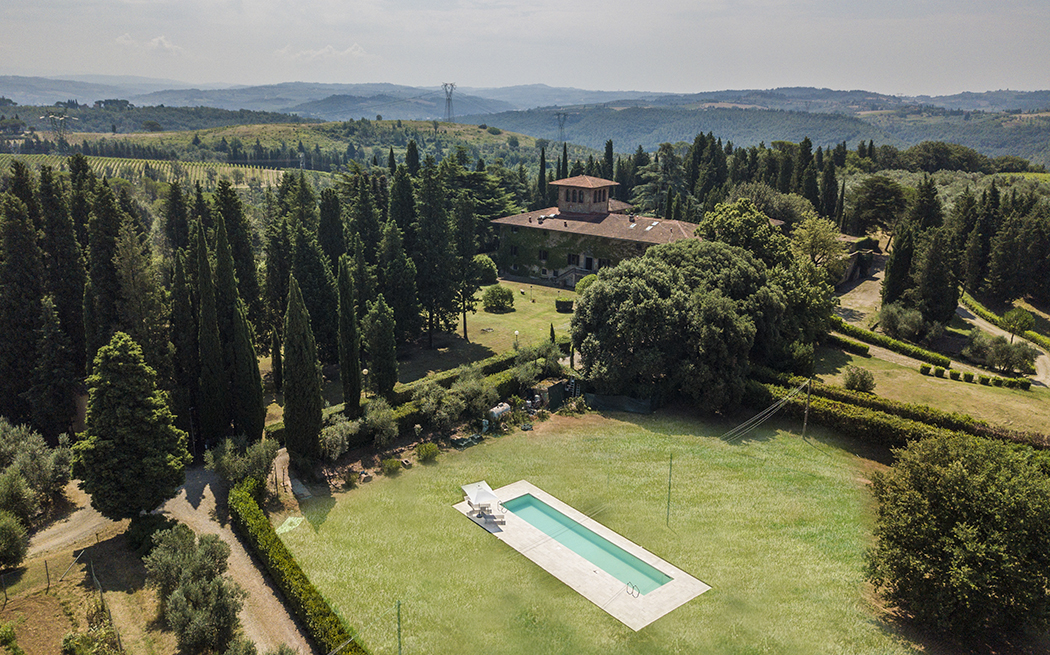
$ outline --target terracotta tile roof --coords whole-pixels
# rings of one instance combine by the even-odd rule
[[[581,175],[550,182],[549,184],[555,186],[564,186],[569,187],[595,189],[620,185],[617,182],[585,175]]]
[[[669,243],[686,238],[695,238],[696,224],[686,222],[639,216],[632,221],[630,215],[617,213],[601,214],[585,214],[559,213],[558,207],[551,207],[546,209],[495,219],[491,222],[498,225],[506,225],[589,236],[608,238],[640,243],[655,244]]]

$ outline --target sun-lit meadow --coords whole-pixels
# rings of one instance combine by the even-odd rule
[[[907,653],[916,650],[876,619],[863,573],[863,553],[870,541],[871,507],[865,479],[880,465],[853,453],[854,445],[818,431],[804,441],[787,423],[764,428],[736,442],[719,439],[733,424],[704,422],[683,413],[665,411],[652,416],[622,415],[555,418],[530,432],[516,431],[469,449],[443,453],[435,465],[419,465],[392,478],[379,478],[347,492],[304,501],[305,522],[282,536],[307,574],[376,654],[397,653],[396,601],[402,601],[403,652],[475,653]],[[463,498],[459,485],[485,479],[495,488],[524,478],[708,584],[711,590],[636,633],[459,514],[452,506]],[[670,525],[666,524],[669,458],[673,455]],[[278,526],[288,515],[273,517]]]

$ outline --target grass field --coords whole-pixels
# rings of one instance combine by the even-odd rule
[[[1005,427],[1044,433],[1050,430],[1050,389],[1035,385],[1028,391],[1001,388],[921,375],[918,370],[875,358],[867,358],[828,348],[818,348],[816,355],[816,378],[824,382],[842,385],[846,367],[851,364],[872,371],[876,382],[875,394],[894,400],[927,405],[946,411],[964,413]]]
[[[870,540],[871,507],[865,479],[878,464],[850,452],[850,446],[816,430],[807,441],[779,426],[764,428],[737,443],[718,439],[732,424],[706,423],[682,414],[666,412],[651,416],[555,418],[534,430],[492,439],[466,451],[443,453],[437,463],[375,480],[347,493],[316,497],[302,504],[307,521],[282,536],[306,572],[376,654],[397,653],[395,602],[401,599],[404,652],[450,653],[909,653],[918,649],[875,618],[863,574],[863,553]],[[714,587],[637,634],[451,509],[462,497],[459,485],[483,479],[495,488],[523,478]],[[674,454],[670,527],[665,525],[669,455]]]

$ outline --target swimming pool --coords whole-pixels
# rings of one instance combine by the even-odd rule
[[[526,493],[503,503],[503,507],[559,543],[571,550],[623,583],[635,585],[640,593],[644,595],[670,582],[672,578],[530,494]]]

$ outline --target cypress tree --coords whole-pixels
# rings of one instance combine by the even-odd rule
[[[187,432],[191,431],[191,408],[198,406],[198,389],[200,372],[197,319],[191,288],[185,273],[185,257],[182,251],[176,251],[175,255],[172,286],[172,313],[171,317],[172,339],[174,348],[173,369],[174,387],[172,393],[172,407],[177,426]]]
[[[6,416],[13,424],[29,420],[32,410],[22,394],[30,388],[42,312],[41,307],[43,296],[43,270],[36,232],[24,203],[11,194],[2,194],[0,198],[0,336],[0,416]]]
[[[400,165],[394,174],[391,185],[388,218],[393,220],[403,235],[403,246],[406,252],[411,253],[415,251],[415,241],[414,230],[417,217],[415,197],[407,167]]]
[[[199,247],[197,260],[198,339],[200,370],[198,416],[202,439],[207,443],[227,436],[229,432],[230,403],[229,388],[223,362],[223,350],[219,334],[215,289],[206,247]],[[198,238],[202,244],[205,238],[203,226],[198,222]]]
[[[277,218],[267,229],[264,249],[266,254],[265,271],[265,284],[267,312],[271,332],[279,334],[283,324],[288,294],[288,279],[291,272],[291,240],[287,221],[283,218]]]
[[[9,176],[7,187],[7,191],[20,200],[25,206],[27,214],[35,231],[41,231],[44,226],[42,221],[41,212],[34,187],[33,174],[25,163],[20,159],[13,159],[8,172]]]
[[[370,303],[364,325],[365,349],[368,354],[369,368],[368,383],[371,390],[378,395],[389,399],[398,378],[398,366],[396,356],[395,324],[392,311],[380,293],[374,303]]]
[[[189,209],[179,183],[175,180],[171,182],[168,196],[164,206],[164,225],[169,247],[172,251],[189,247]]]
[[[545,153],[545,149],[541,147],[539,170],[537,182],[537,188],[536,199],[534,203],[534,208],[539,209],[547,207],[547,173]]]
[[[569,177],[569,161],[567,151],[567,143],[563,142],[563,152],[558,165],[557,175],[558,179],[564,179]]]
[[[214,228],[213,215],[211,208],[206,199],[200,182],[195,183],[195,193],[192,211],[192,216],[193,220],[204,228],[204,233],[207,238],[200,243],[206,243],[210,246]]]
[[[416,142],[411,139],[408,143],[406,148],[405,163],[407,170],[410,176],[414,177],[419,173],[420,167],[420,157]]]
[[[393,175],[396,169],[396,162],[394,152],[392,146],[389,148],[388,159],[388,168],[391,175]]]
[[[943,221],[943,214],[941,205],[933,179],[926,175],[918,186],[916,196],[908,212],[908,220],[917,227],[920,233],[935,227],[940,227]]]
[[[420,310],[416,290],[416,280],[417,272],[414,262],[408,258],[402,243],[401,232],[393,221],[388,220],[384,226],[382,240],[380,244],[379,263],[377,267],[378,289],[389,302],[397,328],[397,342],[409,341],[418,336],[420,328]],[[469,265],[473,266],[472,259]]]
[[[834,220],[838,215],[837,198],[838,200],[838,182],[836,176],[835,167],[832,159],[829,157],[825,159],[820,182],[820,201],[817,209],[820,214],[825,217]]]
[[[217,213],[215,217],[215,240],[214,275],[216,318],[220,342],[222,347],[222,362],[228,380],[232,380],[235,363],[234,352],[234,325],[237,301],[239,297],[233,260],[222,215]]]
[[[63,195],[50,167],[42,166],[40,172],[40,203],[44,226],[40,241],[45,272],[44,292],[52,296],[60,324],[69,341],[70,347],[67,353],[74,371],[83,371],[85,366],[84,299],[84,289],[87,275],[81,247],[77,239],[76,229],[64,200]]]
[[[353,265],[348,255],[344,254],[339,261],[338,289],[339,293],[339,351],[340,379],[343,393],[344,413],[351,418],[357,418],[360,413],[361,379],[360,352],[360,338],[357,315],[356,296],[351,268]]]
[[[158,385],[165,390],[173,388],[172,373],[172,362],[173,348],[171,342],[167,294],[160,284],[153,265],[152,259],[132,221],[126,219],[121,227],[114,257],[120,288],[118,311],[120,331],[127,333],[135,342],[143,344],[142,349],[146,362],[156,372]]]
[[[550,339],[551,343],[556,343],[556,341],[555,332],[554,327],[552,322],[550,325]]]
[[[252,230],[245,213],[243,203],[228,181],[223,180],[219,182],[215,197],[215,212],[223,221],[236,275],[238,293],[248,312],[249,321],[254,325],[261,323],[262,313],[260,285],[252,243]]]
[[[613,159],[614,155],[613,148],[613,142],[610,138],[605,144],[604,158],[602,164],[602,172],[601,176],[605,179],[611,179],[614,171],[614,164]]]
[[[69,166],[71,186],[70,207],[70,214],[76,233],[78,242],[85,253],[89,244],[88,232],[89,218],[91,212],[95,190],[95,176],[86,158],[81,154],[77,153],[69,158]]]
[[[478,276],[473,262],[477,247],[474,207],[472,200],[468,195],[462,194],[457,198],[454,210],[452,229],[453,233],[452,245],[453,263],[452,268],[455,299],[461,314],[464,340],[469,341],[467,327],[467,312],[475,312],[477,301],[476,294],[479,287]]]
[[[1017,216],[1011,216],[997,233],[993,241],[989,261],[987,281],[985,288],[992,298],[1002,303],[1008,303],[1025,295],[1035,261],[1024,255],[1031,240],[1024,230],[1024,218]]]
[[[337,361],[337,315],[334,310],[337,306],[337,296],[334,279],[314,234],[308,233],[300,223],[296,222],[292,234],[292,274],[301,284],[301,294],[311,317],[312,332],[316,339],[316,346],[322,362],[330,363]],[[285,335],[286,348],[289,336]]]
[[[801,185],[800,194],[809,201],[818,212],[821,201],[817,178],[817,171],[812,161],[802,172],[800,183]]]
[[[919,301],[919,308],[926,320],[947,324],[955,314],[959,299],[958,282],[954,272],[953,260],[950,250],[950,237],[945,228],[933,228],[930,239],[916,273],[916,285]]]
[[[91,505],[105,517],[115,520],[138,517],[142,512],[150,512],[175,495],[185,478],[185,467],[191,459],[186,447],[186,434],[172,425],[172,417],[163,393],[157,389],[153,372],[145,363],[141,350],[127,334],[117,333],[108,344],[99,349],[88,381],[89,393],[86,432],[72,448],[72,474],[82,481],[80,487],[91,496]]]
[[[346,229],[343,221],[340,201],[338,195],[334,189],[326,189],[321,192],[320,201],[318,236],[318,241],[331,269],[335,270],[340,257],[347,252],[345,235]]]
[[[75,395],[80,382],[79,369],[74,367],[70,353],[71,346],[68,337],[62,329],[56,307],[50,296],[45,296],[41,304],[40,327],[37,332],[36,355],[30,386],[25,395],[32,409],[32,423],[52,446],[57,445],[59,435],[65,432],[71,433],[71,424],[76,410]]]
[[[281,345],[278,330],[271,330],[271,360],[272,378],[275,392],[280,393],[283,387],[283,366],[281,350]]]
[[[454,290],[451,284],[453,254],[449,238],[449,222],[445,209],[445,189],[432,157],[428,156],[421,175],[419,202],[419,216],[417,226],[417,242],[420,247],[414,258],[417,265],[417,292],[421,307],[426,317],[426,326],[428,337],[428,347],[433,349],[433,332],[454,320],[456,312]]]
[[[284,372],[288,383],[285,387],[284,401],[285,442],[289,451],[297,455],[314,459],[320,455],[319,437],[322,420],[322,393],[321,372],[311,325],[311,319],[294,273],[289,280],[289,298],[284,331]]]
[[[242,300],[238,298],[236,302],[233,327],[234,333],[234,364],[231,385],[232,413],[234,433],[238,435],[245,435],[250,443],[261,439],[265,422],[266,408],[264,403],[261,376],[254,344],[254,337],[247,315],[247,310]]]
[[[120,283],[114,261],[117,241],[125,216],[118,208],[114,194],[104,180],[98,188],[89,221],[89,273],[93,287],[94,304],[92,316],[95,323],[90,330],[96,341],[87,344],[87,359],[93,360],[96,349],[108,341],[119,325],[118,307],[120,300]]]
[[[378,280],[376,267],[369,265],[364,253],[364,246],[357,234],[351,234],[350,248],[353,258],[353,266],[354,284],[357,301],[357,317],[359,324],[363,322],[367,309],[367,303],[373,301],[378,291]]]
[[[378,213],[375,208],[371,185],[366,176],[362,174],[357,176],[356,193],[355,199],[351,209],[350,230],[359,236],[364,247],[364,253],[369,264],[376,265],[380,236],[380,227]]]
[[[901,298],[906,290],[911,287],[911,268],[915,245],[914,226],[908,222],[902,222],[898,229],[898,234],[892,251],[887,261],[882,289],[882,305],[887,305],[895,302]]]

